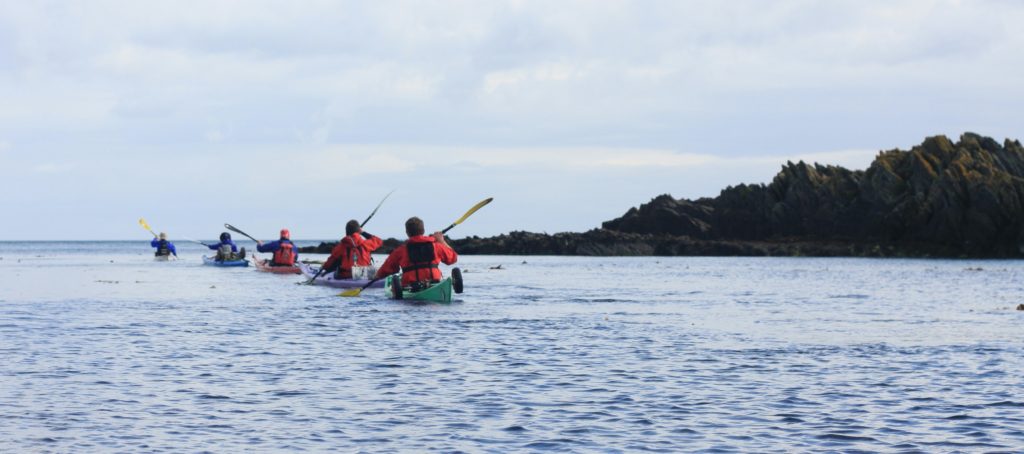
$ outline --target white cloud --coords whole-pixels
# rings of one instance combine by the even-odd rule
[[[38,174],[56,175],[61,174],[65,174],[71,172],[76,167],[70,163],[43,162],[32,166],[31,171]]]
[[[449,147],[402,145],[343,145],[300,158],[313,161],[341,159],[337,164],[356,174],[371,173],[401,173],[436,165],[440,162],[453,166],[491,168],[501,171],[542,166],[547,169],[567,171],[588,171],[601,169],[640,168],[646,167],[667,168],[693,167],[722,160],[711,155],[675,152],[668,150],[595,147]],[[381,156],[380,165],[352,165],[353,156]]]
[[[485,75],[483,82],[483,90],[489,94],[493,93],[503,88],[515,88],[525,83],[565,82],[586,77],[588,72],[587,68],[564,63],[544,63],[532,68],[522,68],[518,69],[492,72]]]
[[[332,146],[310,153],[299,154],[288,157],[289,165],[299,169],[304,169],[304,179],[313,182],[322,182],[337,181],[354,177],[379,174],[407,173],[415,170],[417,163],[383,150],[377,150],[373,152],[366,152],[359,147],[339,146]]]
[[[524,199],[508,216],[531,220],[530,209],[591,206],[591,193],[601,193],[606,205],[632,205],[663,191],[683,196],[712,195],[727,184],[769,181],[787,159],[865,168],[878,149],[912,145],[929,135],[970,130],[999,138],[1020,136],[1017,112],[1024,99],[1018,75],[1024,71],[1023,3],[1002,1],[808,2],[804,0],[648,2],[536,1],[424,3],[412,1],[266,2],[202,1],[155,3],[102,0],[89,3],[0,2],[0,129],[3,161],[89,191],[36,191],[31,202],[43,206],[68,194],[102,193],[105,197],[82,197],[81,205],[125,203],[124,184],[143,181],[152,169],[176,158],[190,164],[173,166],[173,174],[197,184],[177,188],[197,200],[227,189],[205,184],[218,169],[249,175],[239,185],[270,203],[286,206],[292,199],[263,184],[270,173],[285,171],[300,184],[334,187],[352,179],[364,187],[393,179],[437,184],[447,178],[485,191],[507,185],[507,198],[522,197],[556,179],[580,189],[546,197],[539,207]],[[607,212],[564,211],[565,216],[588,227],[606,219]],[[167,204],[181,196],[167,189]]]
[[[776,170],[787,161],[837,165],[855,169],[865,169],[878,152],[874,150],[845,150],[776,156],[762,155],[727,157],[667,150],[594,147],[521,147],[517,148],[479,147],[447,147],[404,145],[377,145],[350,144],[346,145],[316,146],[304,152],[288,155],[289,164],[306,170],[305,177],[316,180],[338,178],[339,172],[352,177],[379,174],[405,174],[441,165],[468,168],[487,168],[496,173],[513,173],[525,168],[543,167],[548,170],[572,172],[613,172],[617,170],[637,171],[645,168],[663,171],[675,169],[698,169],[712,166],[725,168],[736,165],[757,165]],[[284,151],[262,151],[254,153],[250,151],[246,153],[256,161],[272,160]]]
[[[213,129],[207,131],[205,135],[206,140],[210,142],[222,142],[227,135],[223,130],[217,129]]]

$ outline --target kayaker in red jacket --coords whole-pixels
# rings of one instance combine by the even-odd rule
[[[290,241],[290,232],[287,228],[280,231],[280,240],[267,243],[261,241],[257,241],[257,248],[258,252],[269,252],[274,254],[269,265],[273,266],[294,266],[298,258],[298,254],[297,247]]]
[[[458,257],[456,253],[446,242],[441,232],[436,232],[431,236],[424,236],[424,225],[422,220],[417,217],[413,217],[406,221],[406,231],[409,238],[407,242],[395,249],[377,271],[375,278],[380,279],[389,275],[402,271],[402,287],[418,284],[422,285],[433,282],[438,282],[443,278],[438,265],[442,263],[449,265],[456,263]]]
[[[350,220],[346,225],[346,234],[332,250],[331,254],[323,266],[324,273],[328,273],[336,270],[335,279],[353,279],[353,267],[363,267],[370,266],[372,262],[371,253],[382,245],[383,241],[379,238],[362,230],[357,220]]]

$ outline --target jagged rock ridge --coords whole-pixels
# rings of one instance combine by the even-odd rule
[[[1013,256],[1021,254],[1024,196],[1024,150],[1019,141],[1007,140],[1001,145],[993,139],[966,132],[956,144],[943,136],[931,137],[909,151],[892,150],[881,152],[866,171],[853,171],[834,166],[788,162],[770,184],[729,186],[715,199],[680,200],[664,195],[629,211],[623,217],[603,223],[605,229],[626,233],[684,235],[701,240],[791,241],[835,241],[857,243],[913,244],[916,248],[933,249],[941,255],[996,256]]]

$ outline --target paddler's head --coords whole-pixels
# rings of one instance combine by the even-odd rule
[[[280,234],[280,239],[286,240],[290,240],[290,232],[289,230],[285,228],[286,229],[281,229]]]
[[[425,231],[423,222],[420,218],[416,217],[412,217],[407,220],[405,224],[407,235],[410,237],[419,236],[423,235]]]
[[[347,222],[346,227],[346,236],[350,236],[360,231],[360,225],[358,221],[353,219]]]
[[[231,237],[229,233],[227,232],[222,232],[220,235],[220,241],[223,242],[230,241],[231,239]]]
[[[166,240],[167,238],[167,236],[165,232],[161,232],[159,235],[159,239],[162,240]]]

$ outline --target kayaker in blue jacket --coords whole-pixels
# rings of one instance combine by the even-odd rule
[[[239,260],[245,258],[245,251],[242,247],[240,254],[238,248],[231,238],[230,234],[224,231],[220,236],[220,242],[216,244],[207,246],[210,250],[217,250],[216,261],[235,260]]]
[[[154,238],[151,242],[151,246],[157,249],[154,256],[161,257],[172,255],[177,258],[176,247],[170,242],[167,239],[166,233],[161,232],[158,238]]]
[[[266,253],[270,252],[274,254],[270,264],[272,266],[294,266],[298,259],[298,249],[290,240],[290,233],[288,229],[282,229],[280,232],[280,239],[269,243],[257,242],[257,251]]]

